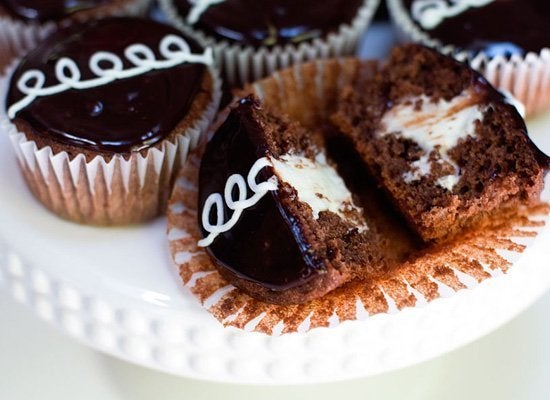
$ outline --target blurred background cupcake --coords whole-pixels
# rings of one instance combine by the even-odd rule
[[[285,0],[158,0],[171,23],[207,44],[213,46],[217,63],[223,70],[230,84],[237,85],[263,77],[281,68],[313,59],[355,54],[361,38],[379,4],[379,0],[305,0],[299,1]]]
[[[78,22],[110,16],[135,15],[143,14],[149,6],[151,0],[0,0],[0,71],[4,69],[11,59],[22,55],[50,32],[60,27],[66,26],[74,22]]]
[[[510,92],[514,97],[524,104],[528,116],[545,111],[550,110],[550,29],[550,2],[542,0],[386,0],[395,25],[404,40],[418,42],[452,55],[461,60],[466,60],[495,86],[502,90]]]
[[[207,130],[218,108],[221,89],[211,50],[205,49],[173,27],[149,20],[125,17],[89,21],[58,30],[44,40],[18,63],[14,71],[8,71],[8,77],[0,81],[0,132],[10,137],[25,180],[34,196],[54,213],[76,222],[100,225],[117,225],[141,222],[155,217],[164,211],[176,176],[187,155]]]

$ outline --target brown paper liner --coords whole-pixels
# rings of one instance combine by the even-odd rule
[[[432,47],[445,54],[450,55],[461,61],[469,63],[471,67],[480,72],[495,87],[511,94],[516,99],[524,105],[527,117],[550,110],[550,47],[544,48],[537,53],[530,52],[523,56],[515,55],[511,57],[496,56],[492,57],[484,52],[474,54],[444,43],[430,36],[416,25],[405,8],[402,0],[388,0],[388,8],[399,37],[401,41],[412,41]]]
[[[550,216],[550,204],[542,203],[532,207],[504,212],[477,229],[465,232],[455,241],[423,249],[415,248],[411,251],[404,251],[400,246],[411,249],[406,240],[401,240],[398,233],[387,231],[393,240],[389,251],[406,254],[398,264],[366,280],[354,280],[319,299],[300,305],[284,306],[268,304],[252,298],[228,283],[218,272],[204,249],[196,245],[202,237],[198,224],[197,208],[198,200],[198,174],[204,143],[193,154],[178,178],[168,209],[168,236],[172,255],[184,283],[205,308],[224,325],[271,334],[302,332],[318,327],[331,326],[336,321],[354,320],[378,313],[391,312],[434,300],[444,294],[460,290],[491,277],[497,272],[506,272],[512,263],[501,251],[521,253],[526,247],[519,238],[533,238],[544,225],[544,217]],[[245,92],[253,92],[264,100],[264,105],[288,114],[309,128],[320,127],[336,106],[337,94],[343,86],[353,81],[360,71],[375,71],[376,63],[349,59],[320,61],[278,72],[272,77],[253,84]]]

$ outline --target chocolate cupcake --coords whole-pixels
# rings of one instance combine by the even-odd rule
[[[547,27],[550,22],[550,3],[539,0],[510,0],[506,1],[492,0],[463,1],[427,0],[388,0],[388,6],[396,26],[405,39],[421,43],[435,48],[460,60],[467,60],[473,68],[478,70],[497,88],[509,92],[525,105],[527,116],[550,109],[550,34]]]
[[[9,78],[3,80],[2,128],[9,134],[16,151],[24,176],[33,194],[47,207],[64,218],[83,223],[109,225],[139,222],[156,216],[163,211],[177,171],[210,123],[217,108],[220,96],[219,82],[214,70],[211,49],[204,50],[194,41],[184,36],[176,29],[153,21],[134,18],[108,18],[69,27],[52,34],[20,62]]]
[[[174,24],[185,32],[205,41],[214,47],[216,60],[223,69],[228,80],[233,84],[240,84],[263,77],[281,68],[313,59],[353,54],[379,3],[379,0],[331,0],[322,2],[310,0],[298,2],[285,0],[256,1],[244,0],[160,0],[161,6]]]
[[[109,16],[138,15],[144,13],[151,0],[57,0],[49,1],[27,0],[0,0],[0,69],[4,68],[13,58],[23,55],[26,51],[33,48],[36,44],[53,30],[63,27],[75,22],[80,22]]]

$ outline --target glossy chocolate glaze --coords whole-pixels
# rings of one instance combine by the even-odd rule
[[[327,33],[336,31],[340,25],[352,22],[364,0],[303,0],[299,1],[291,0],[227,0],[220,3],[211,5],[203,14],[195,26],[210,36],[256,47],[290,43],[294,44],[325,36]],[[175,5],[182,16],[187,16],[191,7],[188,0],[174,0]]]
[[[156,70],[93,88],[80,90],[71,89],[51,96],[39,97],[16,115],[14,122],[21,121],[38,135],[47,139],[92,150],[122,153],[139,150],[154,145],[168,135],[185,116],[200,87],[206,68],[203,64],[184,63],[168,69]],[[88,23],[53,34],[21,62],[12,79],[7,104],[10,105],[24,97],[15,84],[26,70],[39,69],[46,74],[46,87],[58,84],[55,74],[55,63],[62,57],[69,57],[76,61],[82,73],[82,81],[96,77],[88,68],[89,58],[98,51],[109,51],[122,58],[125,69],[135,66],[124,57],[124,49],[132,44],[139,43],[145,44],[155,52],[157,59],[163,59],[158,50],[160,41],[168,34],[182,35],[179,31],[153,21],[130,18],[113,18]],[[192,41],[188,40],[193,53],[202,53],[202,49]]]
[[[24,20],[44,22],[45,21],[62,19],[74,13],[92,8],[109,2],[111,0],[0,0],[0,6],[4,7],[13,17]]]
[[[515,54],[523,55],[527,52],[539,52],[542,48],[550,47],[550,2],[546,0],[497,0],[482,7],[473,7],[454,17],[445,19],[433,29],[425,31],[432,37],[439,39],[445,44],[452,44],[460,48],[476,52],[482,51],[491,56],[502,55],[509,56]],[[414,0],[403,0],[409,11]]]
[[[300,227],[281,205],[276,191],[267,193],[256,205],[245,210],[237,224],[229,232],[221,233],[207,249],[209,253],[219,267],[240,278],[254,282],[276,291],[284,290],[304,284],[323,268],[317,264],[307,252],[307,246],[301,239]],[[227,178],[235,172],[245,177],[256,160],[266,155],[267,148],[261,134],[261,129],[253,115],[253,107],[259,107],[251,99],[244,99],[232,112],[209,143],[201,163],[199,182],[199,221],[206,200],[211,193],[223,193]],[[269,168],[264,168],[257,182],[266,180],[273,175]],[[226,207],[224,211],[227,219],[231,216],[232,211]],[[208,235],[201,226],[203,236]]]

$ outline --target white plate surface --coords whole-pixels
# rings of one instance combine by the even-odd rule
[[[138,364],[183,376],[226,382],[283,384],[323,382],[371,375],[411,365],[447,352],[476,339],[505,323],[533,302],[550,287],[550,227],[543,229],[534,242],[506,274],[489,279],[471,290],[464,290],[421,307],[406,309],[398,313],[372,316],[362,321],[346,322],[336,327],[317,329],[305,334],[291,334],[275,337],[223,327],[205,311],[181,284],[168,253],[164,218],[145,226],[109,229],[80,226],[56,218],[35,201],[22,181],[7,138],[0,134],[0,287],[37,314],[74,338],[101,351]],[[550,153],[550,115],[529,123],[532,136],[541,147]]]

